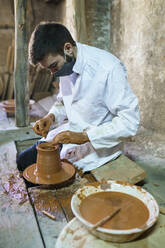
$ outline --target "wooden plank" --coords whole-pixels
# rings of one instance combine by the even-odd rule
[[[74,182],[66,187],[61,188],[52,190],[48,189],[43,189],[40,187],[35,187],[29,188],[29,193],[32,201],[34,205],[36,211],[36,215],[44,238],[45,245],[49,248],[53,248],[60,233],[69,220],[71,220],[74,216],[71,209],[71,204],[70,204],[72,196],[78,188],[86,184],[88,181],[77,176],[77,177]],[[42,210],[45,210],[52,215],[55,216],[56,220],[52,220],[51,218],[47,217],[46,217],[42,214]]]
[[[10,66],[11,60],[12,46],[9,46],[8,48],[6,62],[6,71],[9,72],[10,72]]]
[[[1,99],[3,100],[6,99],[7,90],[10,78],[10,74],[7,72],[2,75],[4,85],[3,86],[3,91]]]
[[[28,46],[27,37],[27,32],[26,32],[28,27],[27,25],[28,21],[27,16],[27,1],[25,0],[14,0],[15,12],[15,54],[14,75],[15,90],[16,108],[16,125],[22,127],[28,126],[29,124],[29,87],[27,79],[27,66],[28,62],[27,55],[27,44]]]
[[[7,195],[2,191],[0,190],[1,205],[0,210],[0,247],[15,247],[20,248],[24,247],[29,248],[44,247],[42,241],[34,215],[31,207],[29,202],[24,203],[21,207],[17,202],[12,199],[9,199]]]
[[[13,74],[8,74],[10,75],[9,78],[8,86],[7,90],[6,99],[13,99],[14,91],[14,85],[13,78]]]
[[[15,42],[13,38],[12,42],[11,51],[11,58],[9,70],[10,73],[13,74],[14,68],[14,44]]]
[[[29,188],[29,193],[32,202],[36,211],[36,217],[38,221],[43,237],[46,248],[54,248],[57,239],[59,234],[66,224],[67,223],[66,218],[56,196],[56,190],[53,190],[43,189],[39,187],[32,187],[34,188]],[[55,220],[53,220],[47,216],[45,216],[42,212],[43,210],[55,217]]]
[[[3,111],[0,107],[0,144],[6,141],[7,140],[21,141],[31,139],[38,139],[41,137],[37,135],[33,132],[32,125],[27,127],[20,127],[20,128],[15,126],[15,119],[13,118],[7,118],[5,111]]]
[[[38,101],[51,95],[51,93],[49,92],[39,91],[41,92],[34,92],[33,97],[34,100],[37,101]]]
[[[71,209],[71,199],[74,193],[81,187],[90,182],[85,178],[83,178],[83,179],[77,176],[77,177],[74,182],[74,183],[69,186],[61,188],[56,190],[56,195],[59,202],[62,207],[64,212],[68,222],[69,221],[74,217],[74,216]]]
[[[4,87],[4,81],[2,75],[0,75],[0,98],[1,98],[3,93]]]
[[[103,180],[116,180],[125,181],[134,184],[138,183],[146,177],[146,174],[144,170],[133,161],[123,155],[121,155],[121,156],[114,160],[109,162],[102,166],[96,169],[92,170],[92,173],[93,175],[98,181]]]
[[[16,160],[16,150],[14,142],[7,142],[0,146],[0,197],[1,201],[0,210],[0,247],[6,247],[29,248],[44,247],[42,240],[35,217],[30,203],[28,199],[27,194],[26,188],[23,179],[17,174],[15,158]]]
[[[28,126],[30,127],[15,128],[11,129],[13,128],[8,128],[5,130],[0,130],[0,143],[6,140],[10,140],[21,141],[31,139],[37,139],[41,137],[36,134],[35,134],[32,128],[32,126]]]
[[[15,126],[15,119],[13,118],[7,118],[6,112],[0,108],[0,144],[7,140],[22,141],[30,139],[39,139],[40,137],[39,135],[35,134],[32,128],[33,126],[33,122],[30,126],[26,127],[20,127],[20,128]]]

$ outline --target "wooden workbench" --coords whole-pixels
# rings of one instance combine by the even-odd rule
[[[103,178],[107,178],[108,173],[115,170],[115,163],[120,165],[120,172],[122,169],[121,163],[113,161],[110,168],[110,164],[82,176],[77,173],[74,182],[68,186],[60,189],[44,189],[40,187],[32,187],[27,189],[23,179],[18,176],[15,186],[21,185],[21,188],[27,196],[25,201],[13,198],[11,194],[7,193],[7,186],[4,187],[5,183],[9,181],[12,175],[17,175],[16,164],[16,154],[17,152],[15,142],[11,140],[11,136],[9,134],[9,139],[4,140],[4,136],[0,136],[0,197],[1,201],[0,212],[0,248],[32,248],[41,247],[51,248],[55,247],[56,242],[59,235],[63,229],[74,217],[70,206],[70,201],[73,194],[77,189],[87,183],[92,182],[98,179],[101,180],[100,174]],[[37,203],[42,201],[42,209],[44,209],[44,201],[42,200],[46,196],[49,201],[49,197],[53,198],[55,209],[45,209],[52,214],[56,218],[54,220],[43,214],[41,210],[38,210]],[[138,176],[138,166],[132,162],[132,166],[136,168],[134,175],[127,171],[127,180],[129,181],[134,180],[134,183],[141,180]],[[137,243],[141,246],[132,246],[131,248],[137,247],[146,248],[161,248],[164,246],[146,246],[146,242],[148,242],[149,236],[147,236],[147,241],[145,241],[145,237],[138,240],[142,240]],[[0,121],[0,125],[3,126],[3,131],[9,132],[8,127],[11,126],[11,122],[6,117],[6,124],[3,117]],[[165,232],[164,219],[160,227],[161,230],[156,237],[161,239]],[[126,157],[121,156],[120,160],[126,167],[128,161]],[[108,175],[111,179],[115,179],[119,174],[112,173]],[[109,243],[109,247],[119,247],[118,244],[113,244]],[[24,130],[22,130],[22,135],[25,139],[26,137]],[[12,133],[13,137],[17,136],[16,131]],[[140,171],[144,178],[143,170]],[[161,215],[161,220],[165,217]],[[126,243],[122,245],[125,247]],[[71,245],[68,247],[72,248]],[[149,183],[151,185],[150,180]],[[120,247],[122,247],[121,243]]]

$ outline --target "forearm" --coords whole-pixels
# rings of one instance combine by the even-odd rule
[[[58,144],[58,143],[65,144],[83,144],[87,142],[89,142],[89,140],[88,136],[86,132],[73,132],[68,130],[66,131],[60,132],[60,133],[56,135],[57,136],[53,139],[53,143]]]
[[[119,116],[115,117],[112,121],[105,123],[99,126],[95,127],[92,128],[87,131],[87,134],[92,145],[95,149],[108,148],[112,147],[123,141],[123,138],[131,137],[135,135],[138,129],[139,125],[139,116],[138,112],[134,112],[132,116],[127,115],[123,116]]]

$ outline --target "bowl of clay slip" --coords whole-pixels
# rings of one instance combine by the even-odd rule
[[[23,173],[24,178],[30,182],[35,183],[33,184],[53,185],[57,185],[65,182],[74,177],[75,173],[75,169],[74,166],[66,161],[62,161],[60,160],[60,156],[59,145],[55,145],[55,146],[48,142],[49,143],[45,142],[40,144],[37,147],[37,159],[36,163],[33,164],[26,168]]]
[[[159,215],[159,208],[157,203],[153,196],[141,187],[133,185],[128,183],[111,180],[103,183],[98,182],[91,184],[85,186],[79,189],[73,196],[71,202],[71,207],[74,214],[81,223],[87,228],[89,232],[101,239],[108,241],[121,243],[130,241],[135,239],[141,235],[145,231],[153,226],[157,220]],[[107,210],[110,204],[114,208],[120,208],[120,211],[108,222],[98,227],[94,228],[94,225],[100,220],[108,214]],[[115,196],[115,197],[119,195],[133,199],[134,203],[135,213],[131,205],[129,205],[129,201],[125,203],[121,204],[121,199],[114,200],[110,203],[111,199],[104,197],[111,194]],[[97,203],[96,195],[98,198],[98,195],[105,195]],[[139,208],[139,206],[144,207],[144,210]],[[139,221],[143,220],[142,223]],[[139,202],[141,204],[138,206]]]

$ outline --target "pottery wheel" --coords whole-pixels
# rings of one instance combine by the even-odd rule
[[[53,175],[49,175],[51,176],[48,178],[41,177],[39,174],[38,176],[36,172],[37,170],[37,165],[36,163],[29,166],[24,170],[23,175],[23,176],[26,180],[35,184],[39,184],[52,185],[59,184],[67,181],[72,178],[75,174],[75,170],[74,166],[69,163],[62,161],[61,162],[61,170],[57,172]]]

